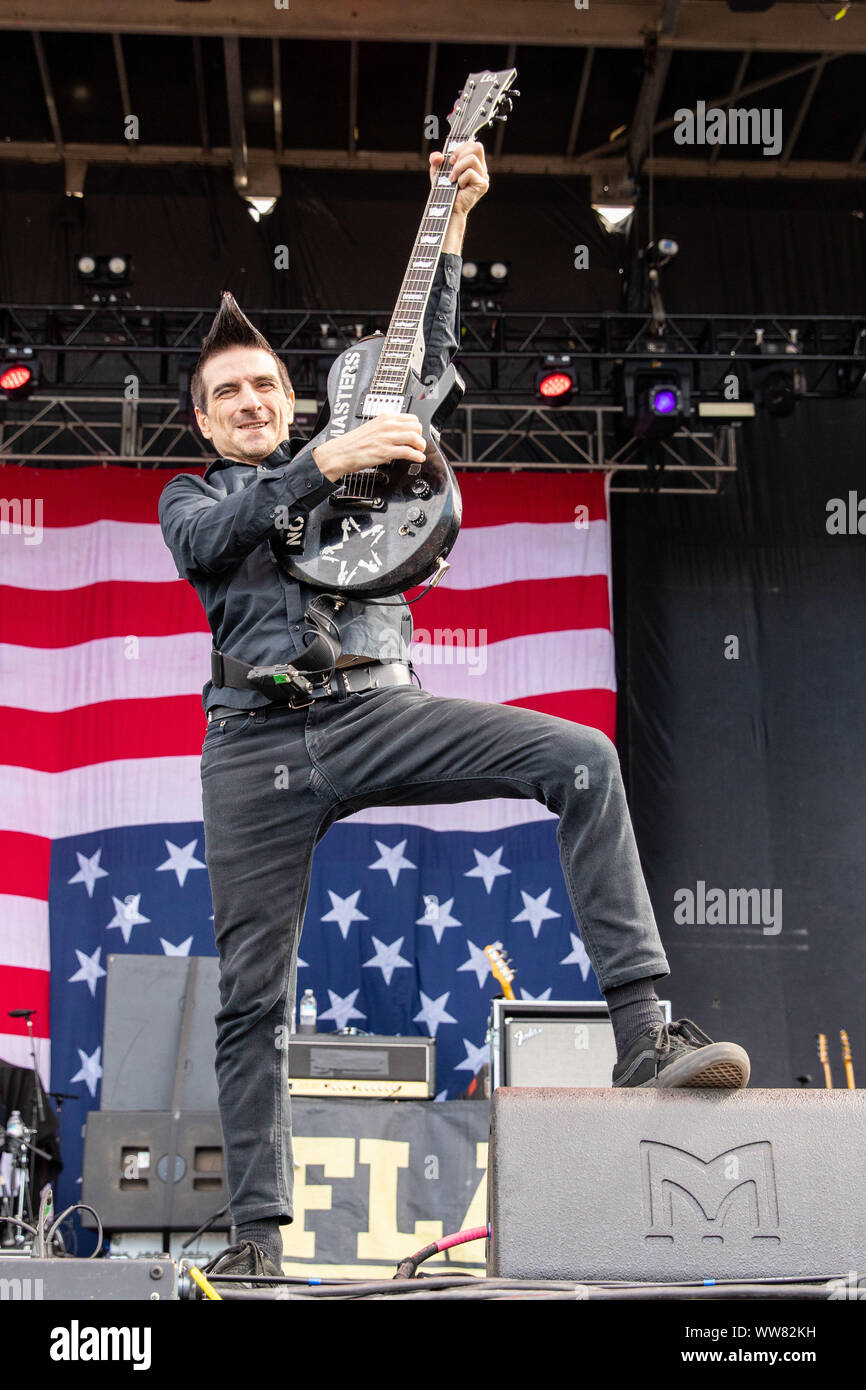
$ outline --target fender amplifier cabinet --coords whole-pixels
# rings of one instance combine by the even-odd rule
[[[498,998],[493,1000],[490,1032],[492,1089],[502,1086],[562,1087],[610,1087],[616,1055],[613,1031],[606,1003],[602,1001],[521,1001]],[[670,1001],[659,1001],[665,1021],[670,1021]]]
[[[308,1035],[291,1034],[288,1046],[289,1091],[296,1096],[423,1100],[435,1097],[435,1039],[418,1036],[345,1035],[324,1033]]]

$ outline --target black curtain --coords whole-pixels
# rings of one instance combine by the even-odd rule
[[[82,252],[131,254],[136,265],[131,301],[144,305],[216,305],[221,289],[231,288],[245,308],[285,307],[389,310],[394,303],[426,197],[426,174],[284,169],[282,195],[272,215],[254,225],[226,170],[172,166],[165,168],[91,167],[82,200],[65,198],[60,167],[0,163],[0,302],[80,302],[85,291],[73,279],[74,258]],[[866,300],[866,182],[854,179],[837,184],[792,181],[658,180],[655,191],[655,234],[677,239],[681,252],[664,273],[665,302],[669,312],[856,313]],[[628,255],[649,239],[647,200],[640,204],[631,239],[603,234],[589,206],[589,181],[583,177],[493,175],[490,192],[471,215],[465,253],[479,260],[511,261],[511,286],[501,302],[513,310],[616,310]],[[575,246],[588,247],[588,269],[575,269]],[[289,269],[275,268],[276,247],[288,249]]]
[[[693,1016],[711,1035],[743,1042],[753,1058],[755,1085],[793,1086],[801,1073],[824,1085],[815,1050],[816,1032],[828,1034],[836,1086],[844,1084],[838,1034],[847,1028],[862,1079],[866,1064],[866,938],[862,904],[866,835],[863,786],[866,763],[866,534],[828,533],[828,505],[865,499],[866,399],[799,402],[794,417],[779,420],[762,413],[743,430],[740,472],[721,497],[620,497],[614,502],[615,614],[620,690],[619,742],[642,861],[673,973],[662,985],[673,1001],[675,1016]],[[726,922],[678,923],[676,913],[686,888],[698,898],[699,882],[726,893]],[[771,920],[775,898],[768,895],[766,916],[731,908],[730,890],[758,888],[781,893],[780,930]]]

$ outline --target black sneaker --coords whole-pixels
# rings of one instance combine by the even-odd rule
[[[282,1270],[263,1249],[250,1240],[245,1240],[224,1250],[206,1265],[201,1267],[202,1273],[209,1277],[225,1275],[282,1276]],[[254,1286],[243,1284],[239,1287],[251,1288]]]
[[[741,1046],[728,1042],[714,1042],[690,1020],[683,1019],[676,1022],[659,1025],[637,1039],[622,1060],[617,1062],[613,1070],[613,1086],[670,1088],[677,1087],[704,1088],[743,1088],[749,1083],[750,1063],[748,1055]]]

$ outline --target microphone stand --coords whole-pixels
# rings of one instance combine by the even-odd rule
[[[38,1071],[32,1021],[32,1015],[37,1011],[33,1009],[8,1010],[10,1017],[21,1017],[25,1019],[29,1040],[34,1082],[33,1100],[31,1107],[31,1124],[32,1136],[35,1141],[39,1125],[45,1117],[42,1095],[41,1079]],[[35,1183],[35,1162],[38,1151],[33,1143],[30,1148],[29,1161],[28,1208],[31,1219],[33,1215],[32,1195]]]

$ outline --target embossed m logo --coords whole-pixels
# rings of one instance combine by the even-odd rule
[[[656,1141],[642,1141],[640,1145],[644,1211],[648,1238],[674,1239],[675,1225],[686,1235],[698,1234],[705,1239],[741,1238],[745,1230],[754,1239],[779,1240],[779,1212],[771,1144],[768,1140],[744,1144],[706,1160],[684,1149]]]

